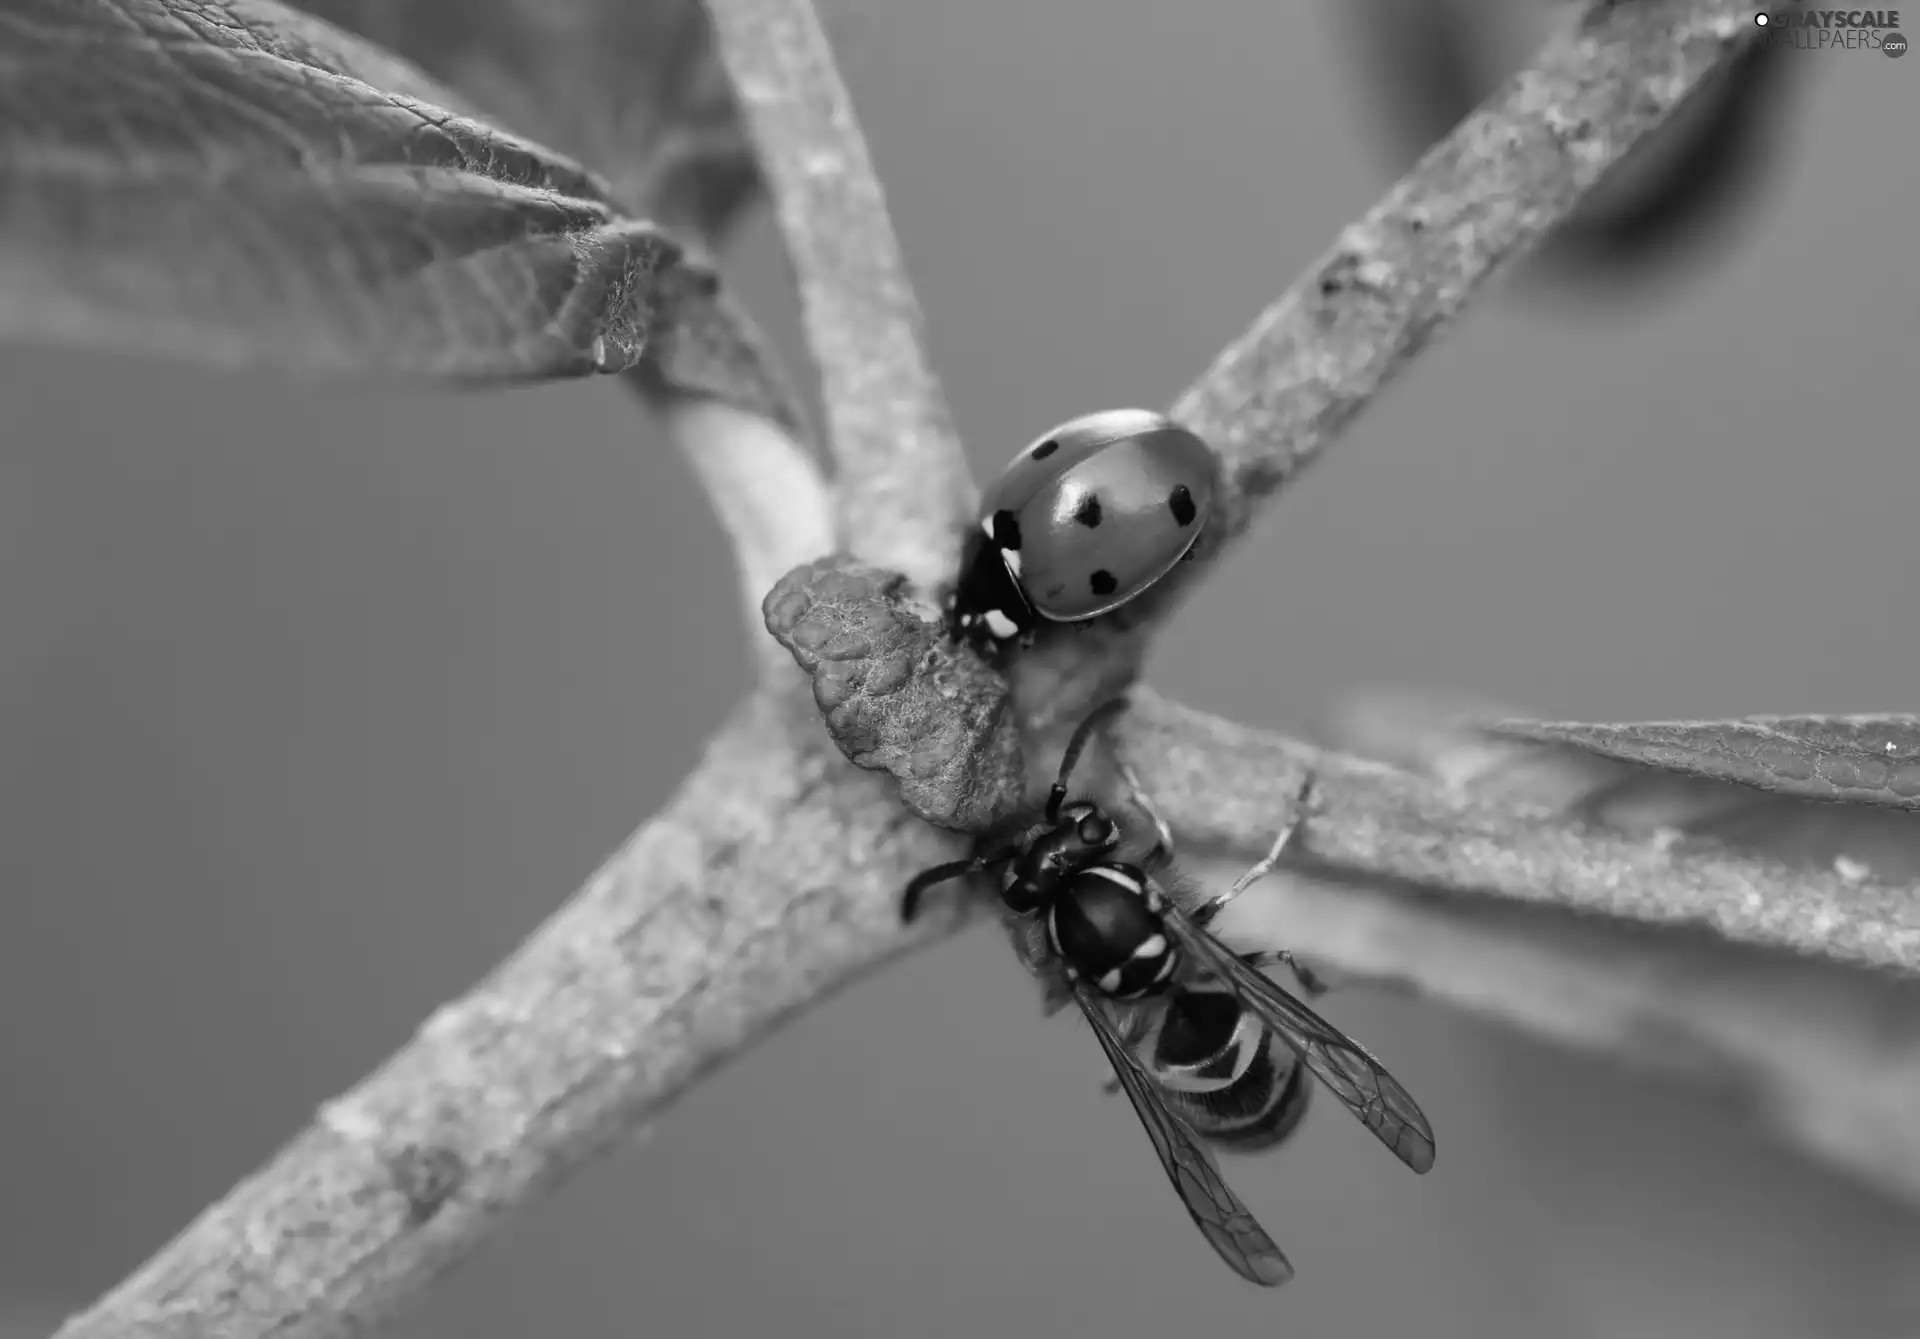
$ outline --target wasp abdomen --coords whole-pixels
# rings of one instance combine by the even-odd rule
[[[1286,1141],[1298,1127],[1310,1103],[1312,1085],[1306,1082],[1306,1073],[1279,1040],[1269,1037],[1267,1046],[1242,1081],[1211,1095],[1191,1095],[1191,1106],[1183,1113],[1199,1135],[1226,1151],[1250,1153],[1268,1150]]]
[[[1141,1057],[1170,1101],[1198,1135],[1228,1150],[1250,1152],[1274,1147],[1291,1135],[1305,1114],[1311,1089],[1292,1050],[1242,1006],[1232,992],[1204,985],[1176,990],[1142,1045]]]

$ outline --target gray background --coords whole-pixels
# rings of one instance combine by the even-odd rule
[[[685,468],[619,386],[587,383],[473,396],[219,377],[161,364],[13,350],[0,359],[0,1059],[0,1290],[26,1307],[78,1304],[121,1275],[512,946],[668,793],[747,678],[727,552]],[[907,963],[816,1011],[697,1090],[634,1151],[595,1166],[447,1286],[407,1331],[428,1336],[1275,1333],[1322,1336],[1841,1336],[1891,1333],[1880,1301],[1920,1247],[1917,1217],[1808,1163],[1747,1125],[1736,1102],[1362,991],[1336,996],[1330,1012],[1387,1058],[1432,1115],[1444,1152],[1431,1177],[1410,1177],[1325,1104],[1291,1150],[1231,1170],[1301,1269],[1280,1296],[1238,1285],[1186,1225],[1082,1029],[1039,1024],[1029,985],[997,936],[984,930]],[[1503,298],[1417,365],[1181,616],[1152,665],[1156,682],[1186,700],[1264,725],[1307,729],[1356,681],[1461,689],[1558,716],[1603,717],[1919,707],[1913,510],[1920,474],[1907,407],[1920,312],[1908,249],[1920,188],[1906,167],[1920,62],[1825,52],[1777,140],[1774,181],[1699,273],[1601,307]],[[1163,404],[1390,180],[1372,101],[1326,5],[995,0],[891,7],[869,0],[837,25],[958,418],[984,475],[1048,423],[1100,405]],[[772,232],[756,223],[735,257],[747,300],[789,336],[794,317]]]

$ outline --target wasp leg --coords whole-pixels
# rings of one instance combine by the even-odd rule
[[[1202,926],[1209,924],[1219,911],[1275,868],[1288,846],[1304,828],[1314,812],[1315,775],[1310,769],[1304,775],[1295,797],[1292,816],[1277,836],[1267,855],[1248,870],[1225,892],[1210,900],[1193,914]]]
[[[1292,951],[1286,950],[1276,950],[1242,955],[1242,960],[1255,967],[1263,970],[1269,966],[1282,965],[1288,967],[1300,985],[1304,993],[1311,997],[1318,997],[1328,993],[1331,988],[1324,978],[1300,962]]]
[[[1151,822],[1156,834],[1155,846],[1141,859],[1142,867],[1153,873],[1171,867],[1174,856],[1174,839],[1169,825],[1154,805],[1131,764],[1120,762],[1119,768],[1120,775],[1129,789],[1131,801]]]

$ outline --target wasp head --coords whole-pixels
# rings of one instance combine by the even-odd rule
[[[1082,802],[1064,806],[1056,822],[1031,841],[1025,854],[1014,864],[1001,895],[1008,908],[1021,913],[1036,911],[1055,897],[1064,879],[1105,857],[1116,848],[1120,840],[1118,827],[1097,805]]]

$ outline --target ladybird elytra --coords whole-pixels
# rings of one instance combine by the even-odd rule
[[[1099,411],[1059,425],[1021,451],[984,495],[952,607],[953,630],[986,649],[1027,637],[1038,620],[1076,622],[1095,618],[1135,599],[1187,555],[1205,524],[1216,491],[1217,461],[1206,442],[1161,414],[1145,409]]]

